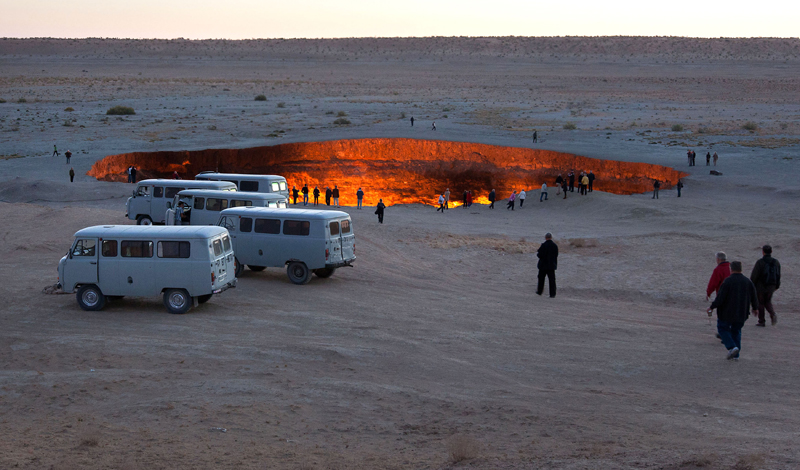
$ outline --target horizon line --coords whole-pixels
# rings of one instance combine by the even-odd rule
[[[34,36],[12,37],[0,37],[0,40],[88,40],[96,39],[107,40],[128,40],[141,41],[152,40],[175,41],[251,41],[274,40],[341,40],[364,39],[489,39],[508,38],[531,39],[604,39],[619,38],[642,39],[691,39],[708,40],[723,39],[740,40],[787,39],[800,40],[799,36],[684,36],[662,35],[647,36],[643,35],[570,35],[528,36],[511,35],[505,36],[488,36],[484,35],[472,36],[467,35],[451,36],[433,36],[341,36],[319,37],[265,37],[243,38],[214,38],[208,37],[204,38],[170,37],[113,37],[91,36],[79,37],[57,36]]]

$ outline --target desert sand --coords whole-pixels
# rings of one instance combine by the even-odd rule
[[[432,38],[265,41],[0,40],[0,174],[0,214],[4,221],[0,291],[4,302],[0,323],[0,468],[295,468],[790,469],[799,467],[798,320],[800,105],[800,40],[791,39],[573,38]],[[93,224],[132,223],[123,216],[132,184],[97,181],[85,173],[101,158],[122,153],[256,147],[294,142],[395,137],[535,148],[596,158],[663,165],[688,173],[682,193],[620,195],[600,192],[539,201],[539,189],[530,187],[524,209],[476,205],[440,213],[423,204],[390,206],[381,226],[370,209],[345,208],[353,216],[358,258],[354,266],[304,286],[291,285],[283,270],[244,271],[238,287],[181,316],[167,315],[159,299],[120,299],[99,312],[80,311],[73,296],[45,294],[76,230]],[[744,263],[747,275],[767,242],[783,265],[782,288],[774,295],[779,324],[757,329],[752,318],[744,325],[742,359],[728,362],[705,312],[705,288],[719,250]],[[560,247],[557,298],[535,296],[536,249],[550,231]],[[710,175],[703,157],[717,151],[721,176]],[[105,110],[117,105],[134,107],[135,116],[107,116]],[[689,147],[698,152],[697,167],[686,166]],[[74,152],[70,166],[62,158],[67,148]],[[79,175],[69,184],[69,167]],[[530,143],[535,128],[541,142]]]

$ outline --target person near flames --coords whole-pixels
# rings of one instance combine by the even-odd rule
[[[71,167],[69,171],[70,183],[74,182],[74,177],[75,175],[74,168]]]
[[[181,179],[177,171],[173,171],[172,179],[175,180],[179,180]]]
[[[562,180],[561,184],[561,188],[564,194],[564,198],[562,199],[566,199],[567,197],[567,182],[566,180]]]
[[[542,201],[548,199],[548,189],[546,183],[547,182],[544,182],[541,187],[540,196],[540,202],[544,202]]]
[[[570,171],[568,175],[569,181],[569,188],[570,192],[574,192],[574,188],[575,178],[574,170],[570,170]]]
[[[513,211],[514,209],[516,197],[516,190],[513,190],[508,200],[507,206],[507,210],[509,210],[509,209]]]
[[[386,207],[381,198],[380,200],[379,198],[379,203],[377,204],[375,213],[378,217],[379,224],[383,224],[384,214],[385,207]]]
[[[583,195],[587,195],[587,191],[589,186],[590,181],[588,175],[584,174],[581,180],[581,187],[582,193]]]
[[[333,190],[332,191],[333,203],[335,207],[340,207],[339,204],[339,192],[338,185],[335,185]]]
[[[316,206],[318,206],[319,202],[319,197],[321,193],[318,187],[316,185],[313,192],[314,198],[314,203],[312,203]]]
[[[292,191],[292,195],[294,203],[294,205],[297,205],[297,201],[299,196],[299,190],[297,190],[296,186],[293,185]]]
[[[444,203],[445,199],[444,198],[444,194],[440,194],[438,198],[438,202],[439,208],[438,206],[437,211],[441,211],[443,214],[444,210]]]
[[[449,208],[450,191],[449,188],[447,188],[444,194],[445,202],[445,210],[448,210]]]
[[[302,189],[303,198],[303,202],[304,206],[307,206],[308,204],[308,197],[309,191],[308,186],[309,185],[305,184]]]
[[[136,177],[137,179],[137,169],[135,166],[131,166],[130,173],[131,179],[131,183],[135,183],[137,182]]]
[[[593,191],[593,183],[596,177],[595,176],[592,170],[591,172],[591,169],[588,175],[588,191],[591,192]]]
[[[364,193],[361,187],[359,187],[357,193],[356,192],[357,198],[357,209],[362,209],[362,206]]]
[[[466,204],[468,208],[471,207],[473,200],[472,192],[471,191],[467,191],[467,200]]]
[[[519,202],[519,207],[522,208],[525,200],[526,198],[526,193],[524,189],[522,189],[519,194],[518,196]]]
[[[467,201],[468,191],[466,190],[464,190],[463,197],[463,202],[462,207],[466,209],[467,207]]]
[[[535,143],[537,143],[538,139],[538,135],[536,130],[534,130],[532,138],[532,142]]]
[[[556,184],[557,191],[556,195],[560,195],[560,192],[562,184],[564,181],[564,179],[560,173],[555,180],[555,186]]]
[[[493,188],[489,194],[488,199],[490,202],[489,209],[494,209],[494,205],[496,198],[496,192]]]
[[[659,193],[660,183],[658,180],[654,180],[653,185],[654,190],[652,199],[658,199]]]
[[[332,190],[328,187],[326,187],[325,196],[326,207],[331,205]]]

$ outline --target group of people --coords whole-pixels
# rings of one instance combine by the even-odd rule
[[[317,186],[311,192],[309,189],[308,184],[305,184],[300,191],[293,185],[292,192],[293,204],[297,206],[299,197],[302,192],[303,198],[303,206],[309,206],[309,194],[313,194],[313,205],[318,207],[321,192]],[[325,202],[326,206],[340,207],[339,200],[340,196],[340,192],[336,184],[332,190],[329,186],[325,188]],[[363,191],[360,187],[357,193],[358,199],[358,209],[361,209],[363,197]]]
[[[706,313],[711,317],[713,310],[717,310],[717,337],[727,349],[727,360],[738,360],[741,352],[741,331],[751,312],[757,319],[757,327],[766,327],[766,314],[768,313],[773,326],[777,324],[778,319],[772,303],[772,297],[781,284],[781,269],[779,261],[772,257],[772,247],[765,244],[762,248],[762,256],[755,264],[748,279],[742,272],[742,263],[738,261],[728,262],[726,253],[720,251],[716,255],[717,264],[708,283],[706,300],[709,300],[712,293],[717,293],[715,298]]]
[[[137,168],[132,165],[127,168],[126,173],[127,171],[127,182],[130,183],[136,183],[137,173]]]
[[[716,166],[719,157],[716,151],[713,155],[708,151],[706,157],[706,166],[710,166],[712,159],[713,161],[713,165]],[[690,149],[691,150],[687,150],[687,157],[689,166],[696,166],[696,152]]]

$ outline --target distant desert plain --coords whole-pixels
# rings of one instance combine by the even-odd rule
[[[113,468],[128,469],[240,468],[265,469],[795,469],[800,467],[800,308],[800,179],[800,40],[654,37],[472,38],[430,38],[250,40],[0,39],[0,216],[3,222],[0,274],[0,468],[43,469]],[[99,312],[81,311],[72,295],[52,293],[58,263],[80,228],[100,224],[129,224],[124,207],[134,185],[87,175],[107,155],[240,148],[374,138],[364,154],[329,152],[314,171],[321,184],[338,184],[351,201],[357,184],[365,186],[369,208],[344,207],[353,219],[358,258],[352,267],[302,286],[291,284],[282,268],[242,272],[238,286],[181,316],[167,314],[159,298],[118,299]],[[659,193],[560,195],[539,203],[541,181],[526,180],[526,205],[506,211],[507,185],[489,174],[465,184],[456,171],[439,185],[409,157],[408,171],[418,175],[390,182],[401,193],[429,194],[427,203],[389,205],[384,225],[378,224],[372,205],[390,189],[376,174],[347,175],[334,171],[343,160],[378,159],[397,138],[446,149],[453,142],[498,146],[497,158],[534,149],[599,159],[667,166],[684,174],[682,196],[668,183]],[[728,361],[707,315],[706,287],[717,250],[743,262],[748,275],[766,243],[783,266],[782,285],[774,297],[779,323],[758,329],[752,316],[744,326],[740,361]],[[536,295],[536,249],[549,231],[560,248],[557,298]],[[483,204],[435,212],[435,198],[452,183],[455,200],[468,188],[481,200],[495,182],[502,190],[495,210]],[[114,105],[134,108],[133,115],[107,115]],[[599,163],[594,170],[600,183],[613,177]],[[308,174],[287,175],[290,185],[303,185]],[[443,153],[444,167],[465,156]],[[154,168],[139,164],[141,175],[159,176]],[[720,161],[707,167],[705,154],[717,152]],[[688,166],[686,151],[697,152],[697,166]]]

